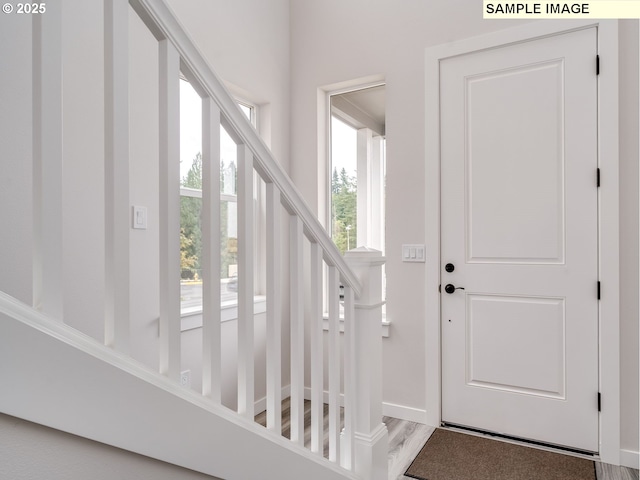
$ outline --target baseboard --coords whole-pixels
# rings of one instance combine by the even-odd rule
[[[384,416],[388,416],[407,421],[424,424],[427,424],[427,415],[426,410],[420,409],[384,402],[383,401],[382,411]]]
[[[383,402],[382,411],[383,416],[388,416],[407,421],[424,424],[427,424],[427,416],[425,410],[413,408],[385,402]],[[311,398],[311,390],[309,387],[305,387],[304,394],[304,398],[308,400]],[[323,401],[328,404],[328,391],[323,391]],[[340,405],[344,406],[344,395],[340,393]]]
[[[254,410],[256,415],[263,412],[267,409],[267,398],[266,396],[254,402]],[[290,385],[282,387],[281,399],[284,399],[290,396]]]
[[[640,469],[640,452],[636,451],[627,450],[621,449],[620,454],[620,459],[621,465],[627,467],[636,469]]]
[[[311,388],[309,387],[304,387],[304,399],[307,400],[311,400]],[[329,395],[328,391],[323,391],[323,402],[328,404],[329,400]],[[344,406],[344,394],[340,394],[340,406]]]

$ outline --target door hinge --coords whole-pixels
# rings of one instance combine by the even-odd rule
[[[440,294],[441,292],[441,283],[438,288],[439,292]]]
[[[599,55],[596,55],[596,75],[599,75],[600,73],[600,59]]]
[[[600,187],[601,183],[601,175],[600,168],[597,168],[597,187]]]
[[[597,299],[600,300],[601,298],[601,283],[599,280],[597,283]]]
[[[601,412],[601,394],[599,391],[597,395],[597,400],[598,412]]]

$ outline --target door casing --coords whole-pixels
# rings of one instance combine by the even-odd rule
[[[441,421],[441,400],[440,299],[439,286],[441,282],[440,262],[440,194],[439,61],[449,57],[560,34],[595,26],[598,30],[598,51],[601,67],[598,79],[598,117],[599,127],[598,150],[598,164],[604,178],[598,193],[599,205],[599,276],[602,287],[602,296],[599,305],[599,375],[599,390],[602,396],[602,410],[600,414],[600,457],[603,462],[620,465],[620,372],[619,349],[620,342],[619,321],[619,214],[618,182],[619,170],[618,147],[618,25],[616,20],[594,21],[564,21],[540,20],[525,25],[426,49],[425,64],[425,242],[427,261],[425,265],[425,310],[426,408],[428,425],[439,426]]]

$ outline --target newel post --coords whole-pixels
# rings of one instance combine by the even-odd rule
[[[355,450],[355,472],[363,478],[370,480],[388,480],[388,434],[386,426],[382,421],[382,304],[382,267],[385,262],[382,252],[364,247],[360,247],[345,253],[345,260],[359,278],[362,288],[360,295],[355,300],[355,322],[354,327],[355,343],[356,385],[355,391],[356,401],[354,446]]]

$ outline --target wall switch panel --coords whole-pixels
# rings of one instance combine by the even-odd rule
[[[402,261],[405,262],[423,263],[426,261],[425,256],[425,244],[402,244]]]
[[[132,206],[132,228],[137,229],[147,229],[147,208],[142,206]]]

